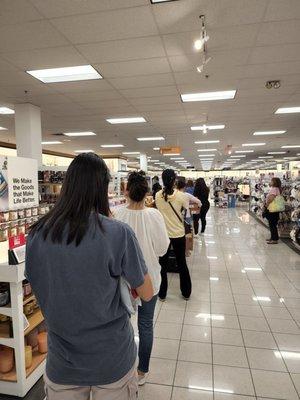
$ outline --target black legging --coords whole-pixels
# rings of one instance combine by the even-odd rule
[[[279,240],[278,229],[279,216],[279,212],[275,212],[273,213],[267,212],[266,215],[266,217],[269,223],[269,227],[271,235],[271,238],[269,238],[273,241],[277,241]]]
[[[199,231],[199,219],[201,219],[201,233],[203,233],[205,232],[206,224],[206,215],[210,207],[210,203],[209,202],[202,204],[199,214],[193,214],[194,230],[197,235]]]
[[[189,298],[191,294],[192,285],[189,270],[187,266],[185,253],[186,249],[186,240],[185,236],[178,238],[170,238],[170,245],[167,252],[164,256],[159,258],[159,260],[161,267],[161,276],[162,280],[159,293],[159,297],[162,299],[166,298],[168,287],[168,280],[167,273],[168,261],[171,245],[174,251],[179,271],[180,279],[180,286],[181,292],[184,297]]]

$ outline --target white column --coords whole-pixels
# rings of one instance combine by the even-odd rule
[[[145,172],[147,173],[148,171],[148,162],[147,155],[143,153],[141,153],[140,156],[140,169]]]
[[[40,167],[42,164],[42,147],[41,140],[42,142],[41,124],[41,113],[40,108],[28,103],[23,104],[15,104],[15,130],[17,151],[17,155],[21,157],[33,158],[37,160]]]

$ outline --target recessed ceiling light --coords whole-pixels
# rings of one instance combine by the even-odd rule
[[[235,98],[236,90],[230,90],[228,91],[207,92],[196,93],[182,94],[181,97],[182,101],[185,102],[203,101],[222,100],[231,99]]]
[[[14,110],[7,107],[0,107],[0,114],[14,114],[15,112]]]
[[[139,141],[161,141],[165,140],[164,137],[158,136],[160,137],[140,137],[136,139]]]
[[[53,145],[62,144],[62,142],[60,141],[42,141],[41,144],[44,145]]]
[[[283,145],[285,146],[281,146],[281,148],[300,148],[300,145]]]
[[[241,153],[252,153],[255,151],[253,150],[239,150],[237,151],[234,152],[238,154]]]
[[[286,154],[286,151],[276,151],[272,152],[268,152],[267,154],[274,154],[272,155],[281,154]]]
[[[171,156],[170,160],[184,160],[184,158],[182,157],[174,157],[172,158]]]
[[[0,130],[6,130],[8,129],[4,127],[0,127]]]
[[[198,157],[215,157],[215,154],[204,154],[202,155],[198,155]]]
[[[270,135],[274,135],[286,133],[286,130],[279,130],[277,131],[257,131],[252,134],[255,136],[259,136]]]
[[[93,132],[88,131],[85,131],[81,132],[65,132],[64,135],[67,136],[72,137],[89,136],[93,136],[97,135]]]
[[[245,143],[241,145],[244,147],[258,146],[262,146],[267,144],[265,143]]]
[[[278,108],[275,113],[275,114],[279,114],[294,113],[300,113],[300,107],[298,106],[294,107],[288,107]]]
[[[218,143],[221,141],[219,140],[209,140],[205,141],[196,141],[193,143],[198,144],[209,144]]]
[[[171,153],[167,154],[164,154],[164,156],[176,156],[181,154],[179,153]]]
[[[76,150],[73,152],[78,153],[94,153],[94,150]]]
[[[247,156],[245,155],[240,155],[234,156],[236,155],[231,155],[230,158],[242,158]]]
[[[207,130],[217,130],[224,129],[225,127],[225,125],[207,125],[203,124],[205,125],[196,126],[192,126],[191,129],[193,131],[198,131],[198,130],[202,131],[207,132]]]
[[[296,159],[299,157],[283,157],[283,159],[288,160]]]
[[[145,118],[141,117],[130,117],[126,118],[113,118],[107,119],[105,120],[111,124],[123,124],[138,123],[142,123],[146,122]]]
[[[214,158],[204,158],[200,160],[201,162],[206,161],[211,161],[212,163],[213,159]]]
[[[197,149],[198,152],[206,152],[217,151],[217,149],[213,148],[209,148],[211,149]]]
[[[161,149],[158,147],[154,147],[153,150],[158,151]]]
[[[185,162],[183,158],[182,162],[181,160],[176,160],[175,163],[181,163]]]
[[[120,144],[105,144],[100,146],[103,148],[120,148],[125,146],[121,144]]]
[[[122,154],[127,155],[138,155],[141,153],[139,152],[122,152]]]
[[[25,71],[29,74],[44,83],[64,82],[71,81],[76,81],[87,80],[102,79],[102,76],[90,65],[84,65],[80,66],[76,66],[57,68],[43,69],[39,70],[35,70]]]

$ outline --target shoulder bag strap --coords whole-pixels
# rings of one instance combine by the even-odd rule
[[[184,222],[175,209],[171,203],[171,202],[168,201],[168,203],[171,207],[173,211],[181,223],[183,223]]]

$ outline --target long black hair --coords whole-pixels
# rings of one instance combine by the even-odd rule
[[[193,195],[198,198],[200,198],[201,194],[203,197],[203,195],[208,196],[209,192],[209,189],[206,184],[204,178],[198,178],[195,183],[194,191]]]
[[[174,170],[172,169],[165,169],[162,174],[162,179],[164,187],[163,190],[163,195],[166,202],[168,199],[168,195],[172,195],[174,192],[174,186],[176,178],[176,175]]]
[[[145,174],[141,171],[139,172],[134,172],[130,173],[129,178],[128,176],[127,189],[128,195],[131,200],[135,202],[140,202],[144,199],[146,195],[149,190],[148,183]]]
[[[95,154],[91,153],[82,153],[75,158],[68,168],[59,199],[52,210],[31,227],[31,235],[43,228],[43,237],[45,241],[49,234],[53,243],[62,243],[64,230],[68,227],[67,245],[75,241],[77,247],[78,246],[88,230],[90,217],[93,213],[95,226],[103,229],[98,214],[109,216],[108,187],[110,177],[108,168],[102,158]]]

